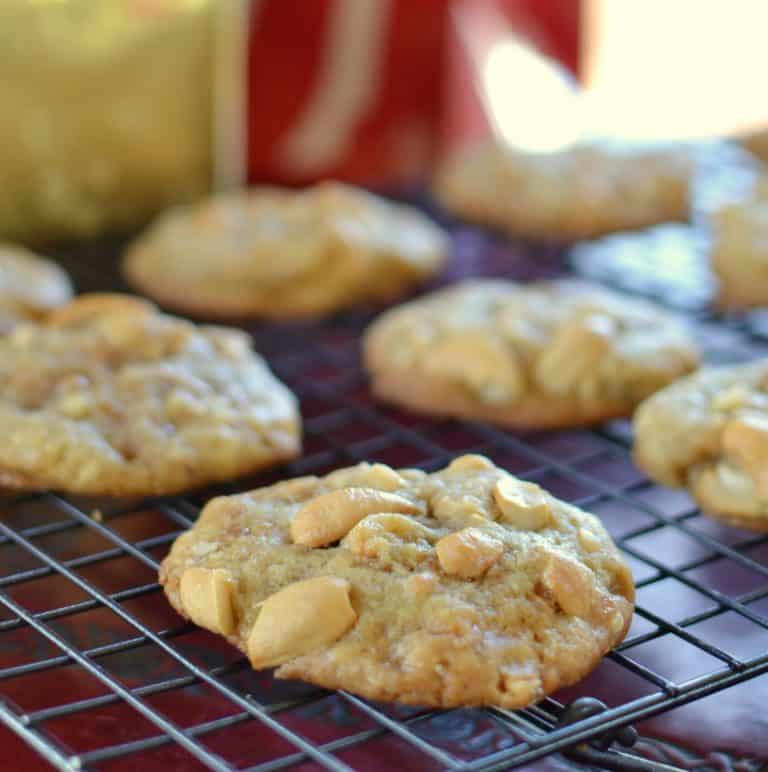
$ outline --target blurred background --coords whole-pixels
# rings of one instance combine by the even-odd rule
[[[533,151],[547,151],[584,136],[607,135],[643,140],[729,135],[752,131],[768,123],[768,106],[758,97],[756,73],[764,70],[768,53],[762,40],[768,8],[762,0],[692,0],[629,2],[620,0],[195,0],[5,0],[0,5],[0,103],[6,114],[0,124],[0,237],[33,242],[88,236],[105,230],[132,228],[169,203],[196,197],[212,187],[223,188],[254,182],[301,184],[329,176],[389,188],[423,183],[438,156],[458,143],[489,135]]]

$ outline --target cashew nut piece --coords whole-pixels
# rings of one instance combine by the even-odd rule
[[[545,350],[538,357],[535,368],[536,380],[541,387],[549,393],[560,395],[571,393],[581,394],[592,387],[597,369],[603,359],[610,355],[613,344],[612,340],[616,332],[616,322],[609,316],[598,313],[580,314],[560,328]]]
[[[459,381],[466,384],[485,402],[510,402],[520,397],[525,387],[523,375],[513,350],[502,341],[489,337],[484,333],[471,331],[460,334],[451,335],[438,342],[425,353],[422,363],[425,371],[430,375]]]
[[[372,487],[378,490],[392,492],[405,486],[406,482],[395,470],[385,464],[363,462],[353,467],[336,470],[326,477],[327,484],[332,488],[355,487]]]
[[[589,529],[582,527],[577,531],[577,536],[580,544],[583,549],[588,552],[596,552],[601,548],[602,543],[595,533]]]
[[[320,647],[336,641],[354,625],[358,617],[350,602],[350,584],[346,579],[330,576],[321,576],[291,584],[265,599],[247,642],[247,652],[253,667],[257,669],[276,666]]]
[[[593,577],[591,572],[588,568],[562,553],[554,550],[547,550],[545,562],[541,577],[543,585],[551,594],[564,613],[583,618],[589,618],[593,605]]]
[[[355,525],[344,538],[341,545],[357,556],[362,557],[374,558],[379,557],[386,544],[387,538],[390,534],[403,542],[413,542],[423,539],[427,540],[431,534],[429,529],[411,517],[395,513],[378,513],[367,516]]]
[[[538,530],[552,523],[552,512],[548,498],[541,487],[533,483],[515,480],[509,477],[502,477],[496,483],[493,489],[493,497],[501,513],[501,521],[523,530]]]
[[[748,389],[742,384],[736,384],[723,391],[719,392],[711,399],[711,407],[718,411],[728,411],[740,408],[748,404],[750,395]]]
[[[335,490],[317,497],[304,504],[293,519],[290,528],[294,543],[314,547],[324,546],[342,538],[362,519],[371,514],[387,512],[415,514],[421,511],[418,505],[402,496],[369,488],[359,488],[354,487]]]
[[[62,327],[91,321],[100,317],[116,314],[123,314],[137,316],[150,314],[156,310],[156,306],[148,300],[131,295],[119,293],[90,293],[76,298],[69,303],[54,310],[45,318],[46,325],[53,327]]]
[[[450,534],[439,540],[435,547],[440,564],[445,573],[467,579],[475,578],[481,576],[502,556],[504,547],[502,542],[478,528],[468,527]]]
[[[484,456],[477,454],[466,454],[453,459],[447,467],[449,471],[473,472],[474,471],[487,471],[495,468],[494,464]]]
[[[81,392],[74,392],[64,395],[56,406],[58,411],[67,417],[73,419],[81,419],[87,416],[91,410],[91,401],[85,393]]]
[[[235,619],[233,598],[234,594],[234,584],[229,572],[223,569],[214,569],[199,567],[192,567],[185,570],[180,581],[180,596],[182,605],[189,618],[198,625],[213,632],[229,635],[235,631]]]

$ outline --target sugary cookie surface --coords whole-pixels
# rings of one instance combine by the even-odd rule
[[[303,679],[330,688],[343,688],[370,698],[439,706],[490,704],[518,708],[584,676],[626,632],[633,611],[634,585],[625,562],[596,517],[557,500],[535,484],[516,479],[481,456],[462,456],[435,474],[365,463],[320,477],[305,477],[209,502],[195,526],[176,541],[161,568],[160,580],[173,607],[195,623],[224,636],[247,654],[254,668],[277,667],[278,677]]]
[[[445,161],[436,178],[435,191],[440,201],[448,210],[473,221],[503,229],[514,235],[566,241],[593,237],[618,230],[642,228],[661,222],[687,219],[689,215],[688,189],[692,170],[691,159],[683,148],[643,149],[584,144],[549,153],[532,153],[486,144],[463,149]]]
[[[247,335],[224,327],[200,326],[159,313],[152,304],[130,295],[84,295],[48,315],[43,323],[22,323],[0,341],[0,426],[5,440],[0,444],[0,483],[30,489],[49,487],[72,492],[111,495],[138,495],[168,493],[238,476],[277,461],[295,456],[300,449],[300,422],[295,398],[270,372],[261,358],[252,352]]]
[[[6,333],[21,321],[39,318],[52,309],[69,302],[72,295],[72,287],[66,272],[55,263],[39,256],[20,246],[0,243],[0,333]]]
[[[447,238],[438,226],[413,208],[392,203],[364,191],[338,183],[328,182],[298,192],[262,186],[243,193],[221,195],[195,205],[175,208],[160,217],[127,252],[123,267],[128,279],[146,293],[169,306],[212,315],[256,315],[286,317],[326,313],[364,301],[393,298],[439,271],[447,257]]]
[[[629,413],[640,400],[697,366],[697,349],[679,320],[655,305],[578,282],[560,281],[524,285],[498,280],[470,280],[417,299],[381,315],[366,332],[364,350],[374,392],[382,398],[420,411],[488,420],[515,427],[559,426],[594,422]]]
[[[640,406],[635,417],[635,460],[652,477],[663,484],[688,488],[707,514],[739,526],[756,530],[768,530],[768,359],[750,364],[704,369],[660,391]]]

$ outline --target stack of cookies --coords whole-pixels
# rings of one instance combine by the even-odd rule
[[[582,677],[627,633],[635,591],[628,567],[598,519],[476,455],[459,457],[435,473],[365,463],[209,501],[194,527],[178,538],[161,566],[160,579],[175,610],[241,649],[255,667],[374,698],[441,707],[490,704],[519,709]],[[684,322],[656,305],[568,279],[532,284],[474,279],[426,294],[383,313],[364,334],[363,355],[375,397],[424,414],[491,422],[514,431],[586,426],[637,412],[637,460],[662,482],[690,485],[697,498],[733,522],[759,528],[768,496],[760,462],[768,448],[766,367],[695,374],[699,353]],[[32,255],[8,248],[0,251],[2,413],[8,433],[0,451],[0,482],[17,489],[51,488],[78,494],[140,497],[162,495],[238,478],[301,453],[301,420],[297,400],[252,349],[249,337],[240,330],[167,316],[149,301],[130,295],[90,294],[76,298],[60,269]],[[122,268],[131,285],[168,307],[212,317],[292,318],[330,314],[360,303],[393,301],[438,275],[448,260],[448,235],[422,213],[348,186],[329,182],[298,192],[265,187],[221,196],[164,213],[127,251]],[[666,151],[631,162],[589,149],[539,161],[485,151],[449,164],[438,179],[440,198],[462,214],[531,238],[550,233],[572,239],[686,216],[688,160]]]

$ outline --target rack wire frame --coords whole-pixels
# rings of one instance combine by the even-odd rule
[[[560,722],[566,706],[553,697],[518,713],[501,709],[436,711],[398,708],[304,685],[277,686],[270,676],[252,673],[243,658],[172,614],[155,579],[158,563],[176,536],[191,526],[210,492],[139,502],[85,500],[44,492],[0,498],[0,721],[57,769],[123,769],[166,752],[179,769],[376,769],[377,759],[398,757],[405,768],[483,771],[506,769],[601,738],[608,744],[619,728],[768,672],[768,653],[740,653],[696,628],[725,615],[768,631],[768,565],[753,554],[768,543],[768,536],[744,533],[728,540],[702,526],[701,514],[682,496],[667,498],[629,463],[629,425],[621,420],[595,430],[520,435],[479,423],[424,419],[371,402],[359,361],[359,335],[372,314],[344,314],[321,324],[252,326],[256,347],[300,397],[305,418],[306,452],[284,468],[216,490],[229,493],[281,477],[317,473],[366,459],[436,470],[460,452],[483,452],[522,477],[543,482],[557,494],[593,512],[633,512],[629,524],[621,516],[605,521],[636,570],[638,627],[606,658],[615,671],[639,684],[637,694],[597,713],[568,723]],[[514,247],[468,229],[458,229],[453,277],[465,274],[509,275],[527,278],[561,271],[558,251]],[[713,320],[699,313],[698,328],[713,359],[748,359],[766,353],[762,333],[740,320]],[[120,288],[113,266],[116,245],[110,242],[60,255],[82,290]],[[708,656],[711,667],[679,679],[654,667],[638,653],[648,645],[678,643]],[[700,599],[691,612],[674,613],[644,600],[644,591],[674,581]],[[698,579],[696,572],[721,561],[751,576],[749,590],[732,594]],[[79,732],[104,713],[141,723],[140,732],[125,737]],[[693,558],[680,562],[642,548],[648,537],[694,544]],[[53,683],[74,672],[72,696],[53,691],[36,705],[41,675]],[[193,701],[195,705],[227,706],[213,717],[191,718],[176,709]],[[641,760],[623,753],[610,762],[617,769],[642,769]],[[91,691],[81,696],[73,686],[86,675]],[[314,733],[319,723],[332,731],[321,737]],[[152,661],[165,662],[158,676]],[[96,614],[96,623],[80,621]]]

